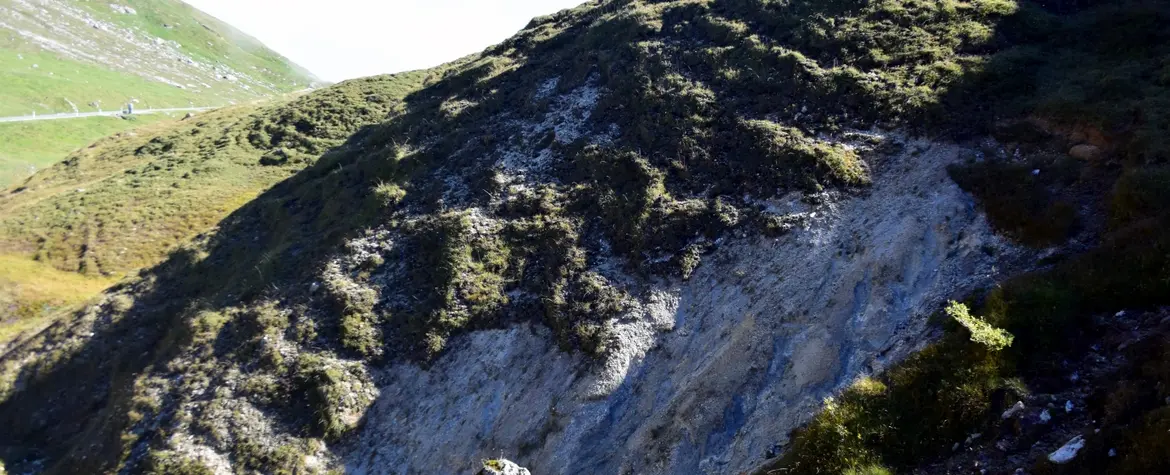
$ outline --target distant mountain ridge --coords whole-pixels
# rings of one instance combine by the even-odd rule
[[[0,38],[0,81],[7,86],[0,90],[0,116],[117,109],[133,101],[139,107],[221,106],[309,88],[320,82],[313,74],[263,45],[260,41],[195,8],[177,0],[129,0],[93,2],[76,0],[0,0]]]

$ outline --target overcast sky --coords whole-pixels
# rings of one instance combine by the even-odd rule
[[[244,31],[324,79],[331,81],[430,67],[476,52],[507,38],[523,27],[533,17],[551,13],[580,4],[585,0],[184,0],[190,4]]]

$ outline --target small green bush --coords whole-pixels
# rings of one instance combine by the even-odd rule
[[[310,426],[315,434],[327,440],[336,440],[353,428],[350,424],[343,420],[341,413],[347,390],[346,386],[347,376],[344,368],[331,365],[323,358],[317,355],[305,354],[299,357],[294,368],[293,379],[296,386],[295,394],[304,398],[310,409]]]
[[[875,464],[867,465],[861,467],[851,468],[842,473],[845,475],[893,475],[894,472],[883,466]]]
[[[381,330],[377,324],[376,317],[373,313],[361,313],[356,312],[343,314],[340,324],[340,336],[342,344],[345,348],[355,352],[364,357],[371,357],[380,356],[383,351],[383,342]]]
[[[1032,170],[1041,165],[1028,163],[1011,163],[990,158],[984,162],[955,165],[948,168],[951,178],[966,191],[975,195],[992,225],[999,231],[1027,245],[1041,247],[1063,243],[1069,236],[1079,220],[1076,210],[1072,205],[1056,196],[1051,189],[1058,186],[1050,181],[1051,167],[1044,166],[1044,172],[1038,177],[1033,175]]]
[[[970,332],[970,340],[981,344],[995,351],[1011,346],[1014,336],[1001,329],[994,327],[979,317],[971,315],[967,306],[952,300],[944,310],[947,314]]]
[[[1138,167],[1127,170],[1115,184],[1112,196],[1112,215],[1115,225],[1122,224],[1145,218],[1158,217],[1170,209],[1170,166],[1159,166],[1155,167]]]
[[[152,451],[148,453],[144,464],[145,472],[152,475],[213,475],[215,472],[198,461],[183,456],[175,452],[167,451]],[[4,473],[2,467],[0,467],[0,474]]]
[[[397,184],[385,182],[381,182],[374,188],[373,193],[374,198],[382,207],[391,207],[397,205],[406,195],[406,191],[401,188]]]

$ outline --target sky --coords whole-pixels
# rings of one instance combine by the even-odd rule
[[[531,18],[578,5],[585,0],[184,0],[190,4],[257,38],[268,46],[327,81],[340,81],[345,79],[431,67],[484,49],[509,37],[526,25]]]

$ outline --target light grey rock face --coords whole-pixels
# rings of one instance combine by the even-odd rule
[[[811,206],[794,197],[764,203],[775,212],[792,215],[802,225],[782,238],[728,238],[686,282],[658,282],[642,294],[638,308],[611,324],[618,339],[611,354],[599,362],[559,351],[544,328],[526,325],[475,333],[452,340],[450,350],[427,370],[406,362],[389,366],[376,377],[381,394],[367,413],[364,427],[341,451],[350,473],[436,473],[465,473],[475,461],[507,455],[538,474],[605,473],[671,474],[738,473],[758,467],[766,453],[819,408],[823,400],[863,375],[872,374],[928,342],[924,322],[945,300],[992,281],[999,266],[1015,263],[1023,254],[994,236],[970,199],[948,179],[944,168],[964,150],[952,145],[910,141],[903,154],[872,163],[875,185],[862,196],[825,195],[823,204]]]

